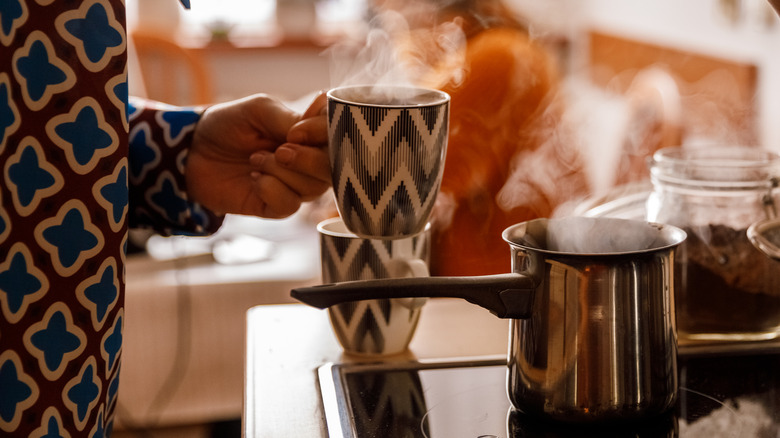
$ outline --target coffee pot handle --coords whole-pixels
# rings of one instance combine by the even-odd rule
[[[460,298],[487,309],[492,313],[501,318],[524,319],[530,317],[534,291],[537,281],[528,276],[517,273],[469,277],[419,277],[397,278],[352,281],[297,288],[291,291],[292,297],[308,305],[323,309],[336,304],[353,301],[377,299],[426,297],[441,297]]]

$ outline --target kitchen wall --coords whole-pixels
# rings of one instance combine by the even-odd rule
[[[127,0],[128,28],[175,39],[203,61],[213,82],[213,97],[215,101],[230,100],[261,92],[272,94],[288,101],[303,104],[313,93],[331,86],[329,79],[329,64],[324,40],[309,41],[308,35],[302,35],[301,25],[292,23],[296,33],[286,40],[281,36],[285,30],[273,22],[276,15],[293,15],[305,22],[306,15],[297,10],[282,14],[281,9],[274,6],[274,0],[229,0],[218,4],[192,2],[192,9],[188,11],[181,7],[178,0]],[[317,0],[317,12],[324,19],[316,26],[304,23],[306,32],[319,33],[321,28],[330,29],[335,28],[344,33],[359,25],[354,22],[361,13],[361,0]],[[230,31],[230,42],[208,44],[209,32],[221,29]],[[140,80],[130,80],[130,92],[137,95],[144,95],[145,90]],[[141,76],[137,68],[138,60],[133,58],[131,50],[131,75]],[[309,4],[305,2],[290,2],[291,7]]]
[[[639,0],[506,0],[508,4],[531,19],[536,33],[567,37],[571,44],[569,64],[574,73],[585,64],[587,49],[586,32],[593,29],[687,51],[755,65],[758,71],[758,92],[755,98],[759,143],[780,152],[780,90],[780,22],[765,0],[656,0],[652,2]],[[276,94],[287,100],[305,99],[309,94],[331,85],[329,59],[323,47],[303,47],[299,46],[260,51],[244,50],[204,52],[215,83],[215,99],[220,100],[230,99],[261,91]],[[149,0],[128,0],[128,8],[133,9],[136,2]],[[350,4],[358,4],[357,0],[350,0]],[[147,21],[141,16],[137,22]],[[131,21],[136,19],[131,12]]]
[[[755,101],[758,118],[759,141],[765,146],[780,151],[780,21],[765,0],[656,0],[651,2],[642,0],[549,0],[542,2],[531,0],[506,0],[537,24],[536,31],[540,33],[553,32],[567,35],[572,41],[573,69],[584,66],[587,43],[583,37],[585,31],[593,29],[642,41],[742,63],[753,63],[758,69],[758,90]]]

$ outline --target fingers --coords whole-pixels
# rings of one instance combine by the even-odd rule
[[[222,159],[226,157],[246,156],[253,151],[274,149],[286,141],[287,135],[292,126],[300,120],[300,115],[284,105],[278,100],[263,94],[257,94],[239,100],[213,105],[204,112],[196,126],[192,149],[198,150],[214,159]]]
[[[328,144],[327,127],[327,119],[325,115],[320,115],[302,120],[293,125],[287,134],[286,140],[291,143],[315,146],[324,146]]]
[[[310,145],[327,145],[327,123],[326,114],[327,100],[325,92],[320,92],[303,114],[300,121],[293,125],[287,134],[287,141],[291,143]]]
[[[327,125],[324,113],[326,104],[325,94],[320,93],[304,113],[305,119],[278,100],[267,95],[259,94],[227,103],[215,105],[206,110],[197,126],[187,163],[188,183],[194,198],[200,200],[209,208],[231,213],[250,214],[273,218],[285,217],[295,212],[303,201],[314,200],[330,187],[330,176],[327,152]],[[294,144],[285,142],[289,134],[298,141]],[[247,156],[250,166],[249,175],[247,169]],[[191,183],[191,178],[197,178],[197,183]]]
[[[279,169],[285,169],[295,173],[298,173],[320,181],[326,182],[330,182],[330,169],[328,153],[326,149],[318,148],[286,143],[281,146],[273,153],[263,151],[250,155],[250,166],[256,170],[267,172]]]
[[[301,118],[302,120],[320,115],[324,115],[325,113],[327,101],[326,93],[324,91],[320,91],[315,97],[312,102],[307,109],[303,114]]]
[[[262,152],[250,156],[250,166],[259,174],[274,176],[305,201],[314,199],[326,191],[330,185],[330,174],[327,153],[322,149],[290,144],[285,144],[274,153]]]
[[[257,199],[263,200],[259,204],[259,210],[252,213],[258,216],[273,219],[279,219],[287,217],[296,212],[300,207],[302,200],[293,190],[274,176],[265,174],[257,174],[253,179],[253,186]]]
[[[322,181],[329,182],[331,178],[328,151],[322,148],[305,146],[288,143],[281,146],[275,151],[274,156],[275,160],[283,167],[292,171],[308,175],[314,178]]]

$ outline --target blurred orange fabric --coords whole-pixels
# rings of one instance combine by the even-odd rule
[[[450,134],[442,187],[435,212],[431,268],[431,275],[480,275],[511,272],[510,246],[502,240],[502,231],[509,226],[533,218],[550,216],[558,205],[587,191],[587,182],[577,150],[566,142],[564,133],[559,132],[560,103],[554,98],[559,79],[554,64],[545,49],[534,43],[522,29],[504,27],[484,30],[469,38],[466,49],[464,81],[437,87],[451,94]]]

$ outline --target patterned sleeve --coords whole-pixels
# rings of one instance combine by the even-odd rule
[[[162,235],[181,234],[202,235],[216,232],[224,218],[187,199],[185,172],[185,164],[195,127],[201,115],[200,109],[176,107],[137,98],[130,98],[128,113],[130,122],[129,143],[129,228],[152,228]]]

